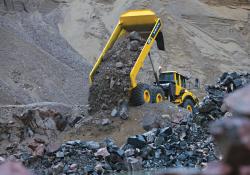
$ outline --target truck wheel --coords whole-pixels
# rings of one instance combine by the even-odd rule
[[[139,106],[144,104],[145,103],[150,103],[151,101],[151,93],[150,86],[146,84],[140,83],[142,84],[138,84],[137,87],[133,89],[131,95],[130,99],[130,103],[134,106]]]
[[[185,108],[192,113],[193,111],[194,113],[194,106],[195,106],[194,102],[190,99],[185,99],[183,105],[184,109]]]
[[[152,99],[152,103],[159,103],[163,101],[164,99],[164,92],[160,87],[154,86],[153,86],[151,91],[152,93],[151,97]]]

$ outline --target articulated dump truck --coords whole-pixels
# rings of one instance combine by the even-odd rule
[[[119,38],[133,31],[138,32],[145,40],[145,44],[130,73],[130,103],[135,106],[141,105],[145,103],[158,103],[166,99],[187,109],[192,112],[194,108],[198,101],[194,94],[186,89],[186,81],[188,78],[182,75],[175,71],[170,71],[160,72],[158,76],[155,71],[154,66],[150,54],[150,50],[155,41],[156,41],[158,49],[165,50],[164,41],[163,35],[161,30],[162,28],[162,23],[160,18],[158,18],[154,12],[150,10],[131,10],[121,15],[119,21],[107,43],[101,54],[90,73],[89,78],[90,84],[92,84],[93,78],[99,66],[102,62],[104,56],[117,40]],[[149,57],[153,68],[156,81],[150,85],[137,82],[137,76],[144,63],[144,60]]]

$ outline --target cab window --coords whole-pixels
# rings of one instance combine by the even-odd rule
[[[174,81],[174,74],[172,73],[161,73],[159,76],[159,81],[165,81],[169,82]]]
[[[186,80],[183,76],[182,79],[182,87],[186,88]]]

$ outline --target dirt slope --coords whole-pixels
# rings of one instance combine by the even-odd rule
[[[202,0],[205,2],[209,4],[221,6],[219,5],[244,5],[249,3],[250,1],[248,0]]]
[[[0,42],[0,58],[1,62],[0,69],[0,104],[26,104],[35,102],[48,101],[60,102],[70,104],[86,104],[88,95],[88,73],[90,69],[89,63],[71,47],[65,39],[60,35],[57,24],[60,20],[61,14],[58,8],[59,2],[47,1],[23,1],[23,3],[16,1],[12,4],[7,1],[0,3]]]
[[[0,71],[1,99],[0,103],[7,104],[27,104],[32,102],[45,101],[54,101],[63,102],[68,104],[86,102],[83,98],[87,95],[87,91],[84,91],[82,85],[84,81],[81,72],[75,70],[55,58],[37,47],[21,40],[11,33],[4,30],[0,29],[0,34],[1,38],[0,47],[1,58]]]

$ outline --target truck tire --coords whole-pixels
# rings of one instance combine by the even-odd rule
[[[151,101],[151,93],[150,86],[146,84],[141,83],[137,85],[137,87],[132,90],[130,100],[131,105],[135,106],[139,106],[144,104],[145,103],[150,103]]]
[[[195,109],[195,105],[193,101],[194,100],[189,99],[185,99],[183,105],[183,107],[192,113],[195,111],[194,107]]]
[[[164,99],[164,95],[165,97],[164,92],[161,87],[153,86],[151,89],[151,95],[152,103],[159,103],[163,101]]]

